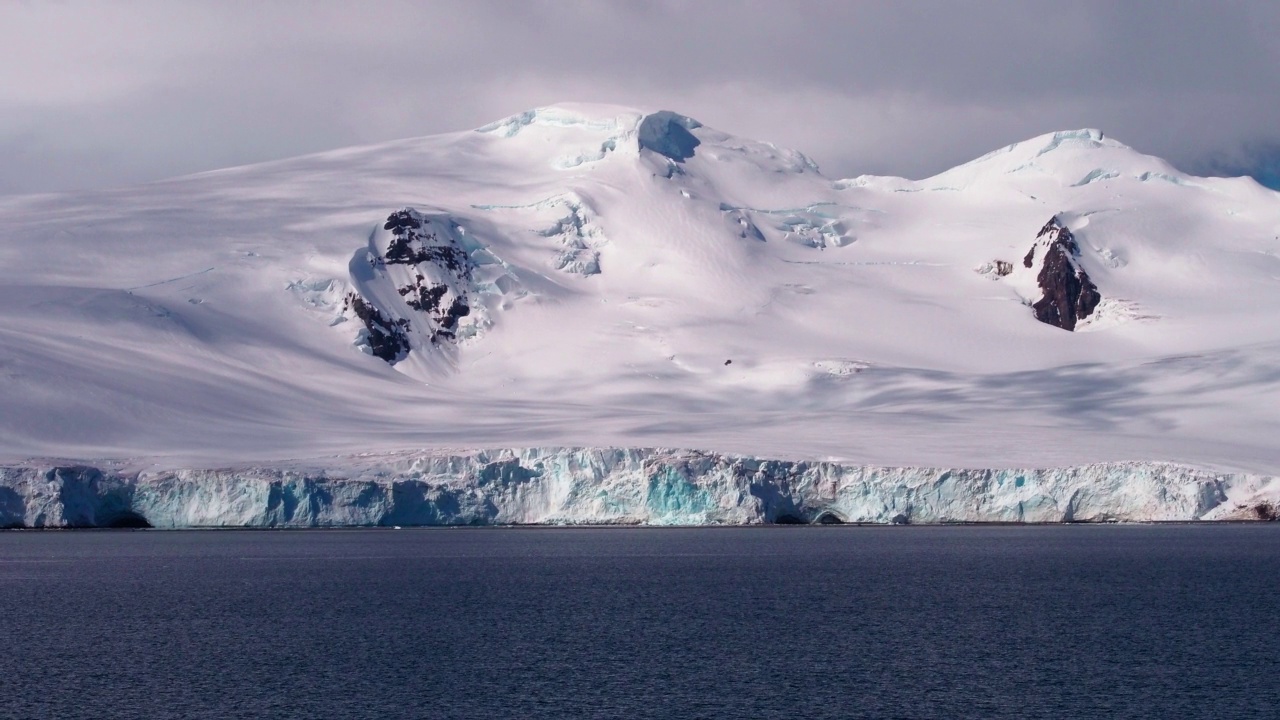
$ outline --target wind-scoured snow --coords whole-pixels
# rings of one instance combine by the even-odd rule
[[[379,457],[421,449],[499,447],[691,448],[713,454],[840,462],[842,467],[920,468],[1173,467],[1271,475],[1280,467],[1280,195],[1245,179],[1195,178],[1096,131],[1059,131],[1021,142],[931,178],[828,178],[802,153],[711,129],[683,115],[605,106],[569,105],[532,110],[472,131],[343,150],[108,191],[9,199],[0,222],[0,462],[29,468],[120,463],[152,473],[249,464],[280,473],[291,458]],[[1043,292],[1021,262],[1047,220],[1056,217],[1072,231],[1079,251],[1070,261],[1099,287],[1103,299],[1073,334],[1037,321],[1032,306]],[[377,355],[351,297],[361,297],[389,322],[408,321],[405,345]],[[396,212],[414,212],[432,239],[407,262],[386,262],[396,233],[385,225]],[[446,254],[467,258],[456,272],[436,262]]]

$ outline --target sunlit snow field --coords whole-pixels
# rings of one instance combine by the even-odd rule
[[[110,191],[5,199],[0,207],[0,417],[4,457],[146,458],[172,464],[267,460],[434,447],[667,446],[796,458],[835,457],[888,465],[1057,465],[1106,460],[1168,460],[1270,471],[1278,467],[1280,196],[1249,179],[1192,178],[1094,131],[1050,134],[1011,146],[930,179],[825,178],[803,154],[701,127],[689,131],[700,143],[680,162],[636,144],[641,113],[607,106],[557,106],[472,131],[345,150]],[[358,325],[340,307],[352,280],[348,266],[387,214],[407,205],[457,225],[490,270],[469,335],[458,347],[422,348],[394,368],[355,349]],[[1035,322],[1027,308],[1033,277],[994,278],[976,271],[997,258],[1017,263],[1043,224],[1056,214],[1072,227],[1084,249],[1081,261],[1107,298],[1088,332],[1069,333]],[[599,274],[583,275],[573,261],[598,256]]]
[[[1206,485],[1154,489],[1142,505],[1193,506],[1194,512],[1142,516],[1192,518],[1238,494],[1276,499],[1280,450],[1280,196],[1248,178],[1195,178],[1092,129],[1055,132],[1016,143],[923,181],[888,177],[827,178],[803,153],[713,130],[681,115],[590,104],[535,109],[471,131],[355,148],[108,191],[4,198],[0,208],[0,463],[37,472],[80,464],[126,473],[222,468],[234,472],[391,473],[414,462],[466,464],[481,449],[503,457],[622,451],[666,457],[664,448],[750,458],[840,462],[846,468],[921,468],[930,483],[948,468],[1007,470],[1104,466],[1223,473]],[[408,311],[404,288],[441,268],[384,263],[393,214],[409,211],[427,235],[465,257],[465,271],[446,292],[470,303],[447,334]],[[1035,320],[1030,305],[1038,296],[1036,269],[1021,262],[1052,219],[1073,232],[1080,252],[1072,262],[1096,281],[1103,301],[1072,333]],[[353,296],[406,323],[405,350],[389,362],[374,355],[369,326],[353,309]],[[28,507],[43,493],[38,483],[13,490]],[[1070,491],[1052,502],[1059,519],[1072,518]]]

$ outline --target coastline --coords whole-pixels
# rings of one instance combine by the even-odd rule
[[[243,467],[124,471],[109,466],[25,463],[0,467],[0,528],[288,528],[426,526],[557,527],[668,527],[782,525],[997,525],[1251,521],[1275,519],[1280,512],[1280,478],[1271,475],[1225,472],[1178,464],[1149,462],[1103,463],[1055,468],[971,468],[881,467],[829,461],[788,461],[665,448],[529,448],[374,456],[324,464],[296,461]]]

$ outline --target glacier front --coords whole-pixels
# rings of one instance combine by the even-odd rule
[[[1221,472],[1163,463],[1107,463],[1048,469],[960,469],[863,466],[830,461],[800,462],[667,449],[533,448],[445,453],[419,453],[356,457],[268,467],[151,470],[31,463],[0,467],[0,527],[311,527],[546,524],[559,525],[737,525],[779,523],[880,523],[884,524],[1114,522],[1274,519],[1280,495],[1280,482],[1273,476]]]

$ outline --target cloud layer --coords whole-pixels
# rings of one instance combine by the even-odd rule
[[[0,11],[0,193],[104,187],[356,144],[470,128],[530,107],[571,100],[677,110],[717,128],[803,150],[834,177],[869,173],[926,176],[1011,142],[1056,129],[1098,126],[1122,141],[1194,172],[1275,172],[1280,136],[1273,109],[1280,94],[1280,5],[1274,3],[950,2],[695,2],[436,1],[430,3],[390,2],[354,9],[346,3],[193,3],[5,4]]]

